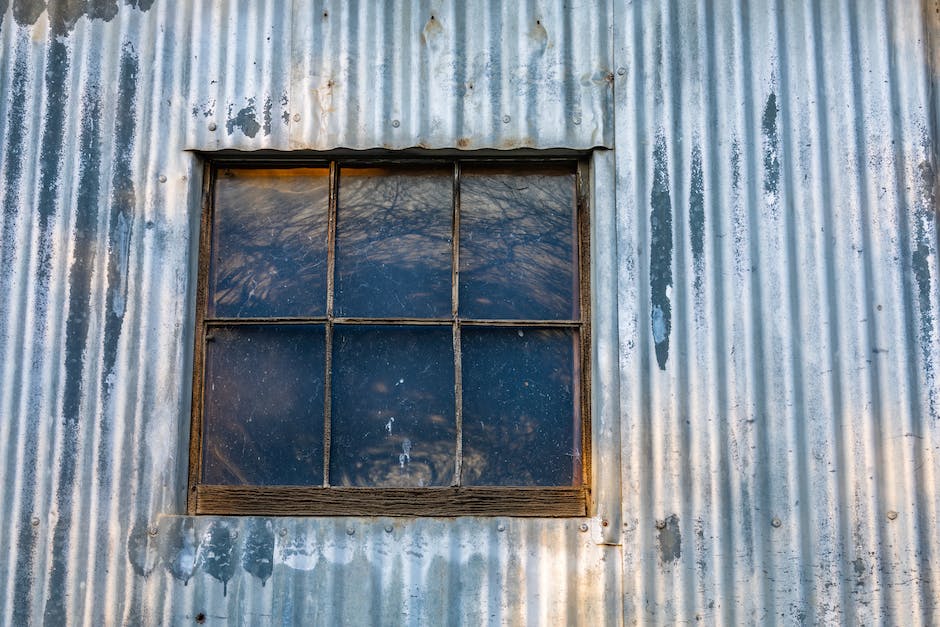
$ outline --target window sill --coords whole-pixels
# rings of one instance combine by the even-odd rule
[[[329,516],[430,516],[441,517],[462,516],[585,517],[590,490],[585,487],[467,487],[397,488],[335,487],[198,485],[195,491],[195,514],[206,515]]]

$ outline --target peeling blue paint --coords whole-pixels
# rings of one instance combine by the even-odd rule
[[[129,256],[136,206],[136,195],[132,162],[134,141],[136,129],[136,108],[139,68],[138,57],[131,43],[125,43],[122,47],[117,89],[117,116],[113,138],[114,152],[114,164],[112,172],[107,253],[107,273],[108,285],[106,295],[105,322],[103,345],[103,376],[100,386],[105,403],[99,426],[103,438],[107,438],[111,428],[107,415],[114,383],[114,373],[126,304]],[[107,452],[102,451],[98,459],[99,472],[104,473],[111,461]]]
[[[48,11],[51,31],[55,35],[66,35],[73,29],[80,18],[85,17],[89,19],[100,19],[106,22],[111,21],[119,12],[118,0],[85,0],[81,2],[74,2],[50,0],[47,5],[46,0],[13,0],[13,15],[16,22],[21,25],[34,25],[43,11]],[[146,11],[150,9],[155,0],[124,0],[124,5]]]
[[[775,94],[771,92],[767,99],[762,118],[763,152],[764,178],[764,192],[773,197],[777,197],[780,172],[778,155],[779,145],[777,126],[778,108]]]
[[[681,531],[679,525],[679,517],[675,514],[670,514],[666,519],[658,524],[657,543],[660,561],[663,566],[678,562],[681,557]]]
[[[920,324],[919,334],[920,346],[931,414],[934,419],[940,417],[938,410],[938,397],[936,365],[931,355],[934,330],[933,305],[931,301],[931,284],[930,261],[935,252],[932,248],[932,237],[937,228],[936,201],[934,194],[936,174],[930,160],[924,160],[919,166],[918,201],[915,205],[912,217],[913,227],[913,238],[911,256],[911,267],[915,281]]]
[[[653,153],[653,181],[651,194],[650,233],[650,276],[651,298],[651,323],[657,361],[659,368],[665,370],[669,348],[669,338],[671,330],[671,307],[669,291],[673,284],[672,265],[673,245],[672,222],[672,210],[669,187],[668,161],[664,136],[660,133],[657,137]]]
[[[243,134],[250,138],[254,138],[262,128],[256,117],[255,102],[253,98],[249,98],[247,106],[239,110],[233,118],[232,113],[234,106],[230,104],[228,110],[226,128],[228,135],[232,135],[236,129],[241,130]]]
[[[689,201],[689,224],[694,275],[693,287],[696,295],[701,298],[704,273],[704,247],[705,225],[704,188],[701,148],[699,144],[695,144],[692,149],[691,156],[691,163]]]
[[[273,100],[267,96],[264,102],[262,114],[263,116],[263,131],[265,136],[270,135],[272,128],[272,121],[273,119],[272,114]]]
[[[227,525],[221,522],[215,522],[208,529],[207,536],[200,547],[200,565],[205,572],[223,584],[223,596],[227,596],[227,583],[235,575],[236,562],[234,558],[234,542],[231,531]]]
[[[37,285],[34,289],[43,296],[37,302],[35,317],[40,338],[44,335],[47,322],[46,301],[49,285],[53,230],[57,209],[57,198],[60,182],[63,139],[68,96],[69,52],[64,43],[52,37],[48,45],[46,72],[44,77],[47,115],[44,125],[41,143],[40,185],[37,210],[40,235],[38,250]],[[55,500],[59,515],[54,528],[52,542],[53,555],[67,554],[68,536],[71,529],[70,511],[74,478],[76,447],[78,432],[77,416],[66,418],[62,438],[62,454]],[[44,616],[46,624],[61,624],[65,618],[64,602],[67,591],[65,583],[66,564],[57,560],[51,569]],[[30,421],[24,450],[36,453],[38,421]],[[38,353],[31,368],[38,373],[42,366],[41,359],[48,358]],[[34,499],[35,479],[31,478],[26,489],[30,500]],[[30,406],[37,407],[42,389],[35,389],[32,394],[37,398]]]
[[[164,563],[171,576],[187,585],[196,568],[197,541],[195,535],[193,520],[188,517],[180,517],[172,520],[165,534],[167,539],[164,551]]]
[[[249,528],[244,548],[242,563],[245,570],[252,575],[260,579],[263,587],[273,572],[275,540],[271,522],[261,519],[255,519]]]

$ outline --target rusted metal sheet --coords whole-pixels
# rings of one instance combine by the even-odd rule
[[[351,622],[630,623],[938,623],[940,473],[940,270],[937,257],[938,25],[937,0],[804,3],[785,0],[528,2],[522,3],[175,2],[135,0],[82,4],[0,0],[0,532],[0,623],[111,624],[206,622]],[[185,513],[194,297],[202,168],[196,151],[340,149],[591,149],[593,468],[591,517],[567,520],[186,518]]]

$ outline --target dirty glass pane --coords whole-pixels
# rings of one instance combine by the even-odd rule
[[[455,458],[454,376],[452,331],[450,327],[380,326],[334,326],[330,479],[331,485],[388,487],[445,486],[453,483]]]
[[[448,317],[451,311],[452,223],[452,170],[448,168],[379,168],[365,169],[345,168],[341,171],[337,213],[335,307],[336,315],[348,317]]]
[[[466,485],[539,486],[568,486],[580,483],[580,460],[577,358],[577,332],[571,329],[489,328],[464,326],[462,330],[463,442],[462,483]]]
[[[327,231],[329,200],[329,178],[327,169],[296,168],[275,170],[245,169],[219,171],[215,189],[214,233],[208,317],[309,317],[325,315],[327,254]]]
[[[206,354],[203,466],[203,482],[209,484],[279,485],[322,485],[325,332],[322,325],[274,326],[247,325],[209,329]]]
[[[468,166],[462,170],[461,190],[459,307],[461,317],[475,319],[577,319],[578,288],[575,199],[575,177],[572,170],[541,167],[526,170],[512,169],[472,168]]]

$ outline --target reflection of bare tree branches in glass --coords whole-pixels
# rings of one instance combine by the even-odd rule
[[[362,169],[344,168],[341,173],[337,214],[336,271],[336,313],[341,316],[370,317],[445,317],[451,311],[451,286],[452,181],[450,169],[404,168]]]
[[[285,326],[251,325],[213,329],[213,340],[208,343],[204,430],[204,482],[212,484],[279,485],[316,485],[322,483],[323,451],[324,329],[322,325]]]
[[[572,330],[477,327],[465,327],[462,332],[463,376],[463,483],[467,485],[572,485],[572,456],[576,450],[571,417],[574,411]]]
[[[574,175],[568,172],[473,169],[467,167],[461,180],[460,311],[462,317],[501,319],[572,319],[577,317],[576,258],[577,254],[574,203]]]
[[[216,185],[213,299],[209,315],[224,317],[314,316],[325,314],[326,290],[328,199],[329,187],[328,169],[291,169],[287,170],[236,170],[218,178]]]
[[[330,480],[333,485],[403,487],[451,485],[454,477],[456,438],[454,408],[454,361],[451,329],[447,327],[344,326],[334,329],[333,406]]]

